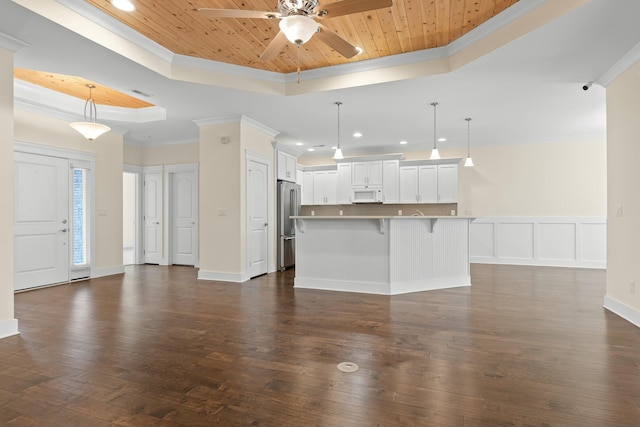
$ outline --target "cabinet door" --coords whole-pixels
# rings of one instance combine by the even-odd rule
[[[337,165],[337,180],[336,203],[339,204],[351,204],[351,194],[352,190],[351,183],[352,166],[351,163],[341,163]]]
[[[318,205],[325,204],[325,190],[326,172],[322,171],[313,172],[313,204]]]
[[[418,167],[418,197],[419,203],[438,203],[438,169],[437,165],[424,165]]]
[[[438,165],[438,203],[457,203],[458,177],[458,165],[454,164],[447,165]]]
[[[373,161],[371,162],[367,162],[367,185],[372,186],[383,186],[383,161]]]
[[[383,180],[383,203],[399,203],[399,164],[397,160],[389,160],[383,162],[383,172],[382,176]]]
[[[296,157],[288,154],[286,156],[286,174],[287,180],[294,182],[296,181],[297,161]]]
[[[281,151],[277,151],[277,179],[280,180],[286,180],[286,153],[285,153]]]
[[[314,205],[314,172],[303,172],[302,196],[302,205]]]
[[[368,174],[367,167],[368,167],[366,162],[357,162],[352,164],[352,186],[367,186],[367,178]]]
[[[327,171],[325,177],[325,184],[324,188],[325,192],[325,204],[333,204],[333,205],[337,204],[337,171]]]
[[[418,203],[418,166],[404,166],[399,168],[399,203]]]

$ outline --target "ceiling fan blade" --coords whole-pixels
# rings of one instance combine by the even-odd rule
[[[316,36],[323,42],[346,58],[350,58],[356,55],[360,52],[357,48],[330,30],[325,26],[319,23],[318,22],[319,30]]]
[[[326,11],[327,14],[319,13],[318,16],[327,18],[334,17],[373,10],[382,8],[391,7],[393,4],[393,0],[343,0],[327,4],[319,8],[319,11]]]
[[[215,18],[237,18],[270,19],[280,18],[280,14],[276,12],[270,12],[250,10],[228,9],[199,8],[198,11],[206,14],[207,16]]]
[[[261,60],[267,61],[275,58],[280,52],[284,47],[287,42],[287,39],[284,33],[281,30],[271,41],[260,57]]]

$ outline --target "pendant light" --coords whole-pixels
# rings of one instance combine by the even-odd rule
[[[91,84],[87,84],[89,91],[89,97],[85,103],[84,112],[84,122],[78,122],[70,123],[70,126],[77,131],[89,141],[93,141],[94,140],[103,134],[111,130],[108,126],[102,124],[96,123],[97,115],[96,105],[92,97],[92,90],[96,86]],[[89,120],[87,120],[87,109],[89,109]]]
[[[466,118],[465,120],[467,121],[468,125],[468,154],[464,164],[465,167],[472,167],[474,166],[473,161],[470,155],[470,122],[473,118]]]
[[[433,106],[434,110],[434,127],[433,125],[434,133],[434,138],[433,147],[430,158],[432,160],[436,160],[440,159],[439,150],[438,152],[437,145],[437,141],[436,120],[436,108],[438,104],[437,102],[434,102],[430,104]]]
[[[337,119],[337,145],[333,158],[335,160],[339,160],[344,158],[342,152],[340,145],[340,108],[341,102],[334,102],[337,106],[337,112],[338,110]]]

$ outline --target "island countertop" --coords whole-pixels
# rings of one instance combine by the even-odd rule
[[[348,215],[338,216],[323,216],[314,215],[310,216],[292,216],[289,218],[296,219],[301,219],[305,220],[310,219],[372,219],[376,220],[383,219],[459,219],[472,220],[478,217],[466,216],[449,216],[445,215],[441,216],[413,215],[400,216],[386,215],[371,215],[363,216],[354,215],[346,216]]]

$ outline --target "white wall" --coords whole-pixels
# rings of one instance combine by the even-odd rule
[[[607,237],[608,261],[605,306],[623,317],[640,326],[640,269],[638,243],[640,239],[640,168],[637,163],[640,156],[640,92],[640,63],[637,63],[607,87],[608,177],[608,233]],[[636,284],[635,292],[632,292],[632,281]]]

